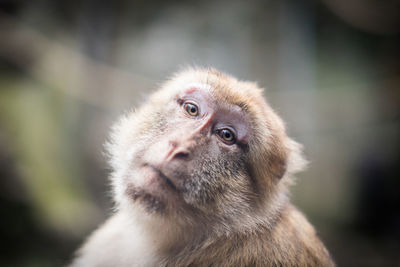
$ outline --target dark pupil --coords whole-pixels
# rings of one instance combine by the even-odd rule
[[[190,112],[192,113],[196,113],[196,108],[193,106],[190,107]]]
[[[231,137],[231,135],[229,131],[225,130],[224,131],[224,136],[226,139],[230,139]]]

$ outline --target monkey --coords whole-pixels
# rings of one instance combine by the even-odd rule
[[[71,266],[226,266],[336,266],[313,227],[301,212],[290,203],[289,188],[294,179],[294,174],[305,169],[307,162],[304,158],[302,145],[288,137],[282,120],[263,97],[263,90],[255,83],[241,80],[212,68],[189,68],[174,75],[147,99],[137,110],[124,114],[112,128],[110,137],[106,146],[112,171],[110,180],[116,208],[112,216],[92,234],[76,254]]]

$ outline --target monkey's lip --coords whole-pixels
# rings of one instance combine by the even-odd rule
[[[179,192],[178,188],[176,186],[172,181],[172,180],[165,175],[161,170],[150,164],[144,164],[144,166],[146,166],[153,170],[156,174],[157,173],[159,178],[164,181],[166,185],[174,191]]]

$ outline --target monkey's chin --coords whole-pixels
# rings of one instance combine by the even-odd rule
[[[128,198],[135,204],[137,204],[143,206],[146,210],[147,211],[151,213],[165,213],[167,209],[166,208],[166,201],[161,198],[161,197],[148,192],[142,188],[138,188],[131,184],[130,183],[127,187],[126,193]]]

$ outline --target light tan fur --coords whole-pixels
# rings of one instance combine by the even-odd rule
[[[293,174],[304,169],[306,164],[301,152],[302,147],[286,135],[284,123],[263,98],[261,89],[254,83],[240,81],[214,69],[189,69],[176,75],[151,96],[145,104],[137,110],[124,115],[114,127],[107,147],[113,172],[111,179],[116,203],[116,211],[109,220],[96,231],[92,235],[78,252],[72,266],[291,266],[335,266],[328,252],[305,217],[289,203],[288,188],[293,179]],[[174,124],[177,119],[173,115],[165,114],[167,110],[172,110],[174,97],[190,87],[207,92],[214,103],[220,106],[239,107],[248,121],[249,133],[248,149],[238,154],[242,159],[235,165],[229,166],[230,160],[223,161],[226,165],[221,173],[220,165],[205,164],[192,172],[207,173],[212,179],[201,184],[219,190],[203,193],[212,201],[196,202],[201,195],[189,195],[183,204],[167,200],[162,206],[153,198],[148,207],[132,200],[132,194],[124,180],[128,180],[136,185],[143,185],[143,180],[132,165],[139,153],[143,159],[158,157],[157,153],[163,149],[163,135],[167,124]],[[207,163],[207,155],[201,155],[199,160]],[[198,179],[205,178],[200,175]]]

